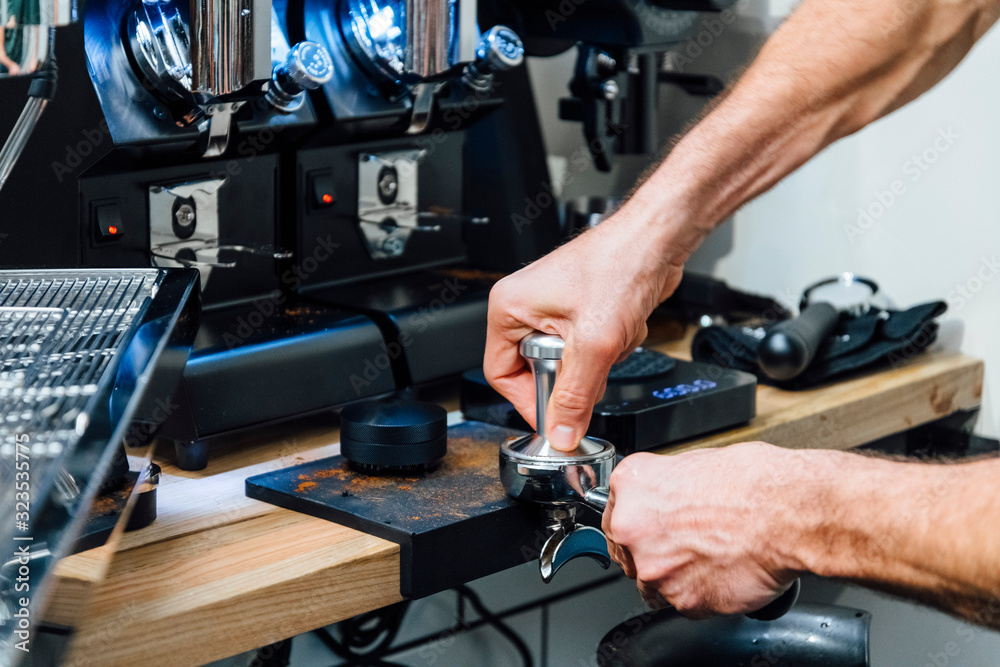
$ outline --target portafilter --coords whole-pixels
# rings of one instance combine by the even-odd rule
[[[599,529],[577,523],[576,512],[582,504],[602,514],[608,501],[610,477],[616,462],[615,448],[609,441],[589,436],[583,437],[572,451],[554,449],[546,436],[546,412],[561,366],[565,343],[560,336],[535,332],[522,339],[518,348],[534,374],[536,397],[536,433],[508,440],[501,445],[499,455],[499,471],[504,490],[514,499],[539,505],[543,510],[550,533],[541,551],[539,562],[542,579],[547,583],[566,562],[581,556],[591,557],[607,569],[611,563],[605,535]],[[784,615],[797,601],[800,585],[797,579],[780,597],[748,616],[760,620],[772,620]]]

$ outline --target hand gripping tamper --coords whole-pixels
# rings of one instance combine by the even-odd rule
[[[561,364],[564,342],[559,336],[535,332],[521,340],[519,350],[533,371],[536,391],[536,433],[508,440],[501,445],[499,457],[500,478],[507,494],[516,500],[538,504],[543,508],[550,533],[541,551],[539,563],[542,578],[547,584],[565,563],[580,556],[590,557],[607,569],[611,563],[605,536],[598,528],[577,524],[576,513],[582,504],[602,514],[608,501],[610,477],[616,462],[615,446],[602,439],[585,436],[572,451],[554,450],[545,435],[546,411]],[[797,579],[787,591],[763,608],[747,616],[760,620],[773,620],[783,615],[794,605],[801,585]]]

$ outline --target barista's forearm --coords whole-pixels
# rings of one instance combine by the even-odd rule
[[[980,625],[1000,628],[1000,500],[1000,459],[961,464],[902,463],[837,452],[815,452],[816,484],[801,496],[799,508],[790,508],[787,519],[802,530],[789,529],[790,538],[781,548],[787,549],[786,562],[799,563],[800,568],[916,599]]]
[[[806,0],[767,42],[758,56],[729,94],[673,148],[663,163],[635,193],[624,209],[628,218],[660,223],[667,230],[659,235],[667,251],[675,243],[688,250],[742,204],[765,191],[832,142],[859,129],[920,95],[944,77],[996,20],[1000,6],[995,0]]]

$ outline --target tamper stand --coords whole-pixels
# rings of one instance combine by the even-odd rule
[[[520,352],[531,368],[535,378],[536,398],[536,433],[507,441],[500,447],[499,466],[501,481],[507,493],[516,500],[535,503],[543,508],[550,533],[542,549],[539,562],[542,579],[547,583],[566,562],[581,556],[591,557],[607,569],[611,563],[605,535],[598,529],[576,523],[576,513],[581,503],[603,514],[608,498],[610,477],[616,461],[614,445],[604,440],[585,436],[571,452],[553,449],[546,436],[546,411],[561,365],[564,342],[559,336],[535,332],[520,341]],[[760,620],[771,620],[783,615],[795,604],[801,584],[797,581],[775,601],[748,616]]]

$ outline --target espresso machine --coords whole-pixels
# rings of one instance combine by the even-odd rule
[[[181,387],[159,423],[146,428],[176,442],[179,464],[190,469],[205,466],[208,438],[265,422],[329,408],[454,374],[480,362],[490,272],[512,268],[545,252],[559,240],[555,211],[525,230],[511,231],[503,213],[521,192],[546,180],[538,130],[500,166],[479,158],[483,143],[469,136],[469,127],[503,105],[494,76],[522,64],[523,46],[515,33],[501,25],[479,32],[475,3],[337,3],[208,2],[88,2],[81,19],[59,43],[62,105],[52,105],[29,144],[31,159],[23,159],[0,194],[0,216],[9,223],[0,250],[4,266],[61,267],[195,267],[201,274],[203,322]],[[505,132],[514,119],[496,113],[475,132],[488,137]],[[467,266],[483,272],[450,276],[440,270]],[[483,195],[483,185],[500,182],[506,185]],[[2,82],[17,96],[20,79]]]

